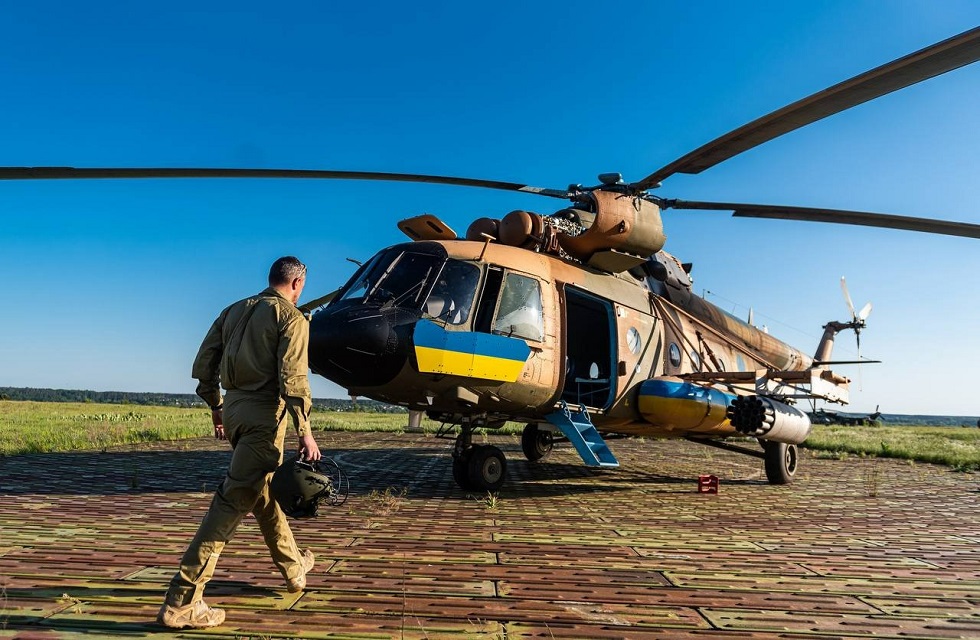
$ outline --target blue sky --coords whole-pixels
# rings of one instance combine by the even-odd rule
[[[774,109],[980,23],[980,6],[973,0],[934,2],[498,2],[481,7],[459,2],[287,3],[4,3],[0,44],[0,165],[273,167],[397,171],[490,178],[558,188],[614,170],[635,181],[699,145]],[[102,181],[0,182],[0,264],[8,280],[0,314],[0,385],[191,393],[190,363],[210,322],[225,304],[263,288],[268,265],[279,255],[295,254],[311,266],[305,300],[335,289],[350,275],[351,262],[403,239],[394,222],[424,212],[434,213],[461,232],[475,216],[499,216],[518,207],[550,214],[559,202],[522,195],[435,185],[261,180]],[[838,279],[845,274],[856,305],[874,304],[861,353],[885,363],[862,367],[852,393],[854,411],[980,415],[974,372],[979,359],[978,241],[886,230],[780,221],[734,220],[724,213],[671,211],[666,214],[667,250],[694,264],[695,287],[715,303],[744,318],[750,306],[775,335],[812,353],[824,322],[847,319]],[[832,207],[979,222],[980,63],[847,111],[758,147],[696,176],[673,175],[657,193],[666,197]],[[837,358],[854,357],[853,335],[841,335]],[[342,390],[314,378],[315,396],[341,396]]]

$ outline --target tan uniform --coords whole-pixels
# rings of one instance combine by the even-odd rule
[[[227,390],[223,407],[223,421],[233,452],[227,475],[217,490],[209,509],[181,561],[180,569],[171,581],[166,603],[180,607],[201,598],[204,586],[212,577],[218,557],[246,514],[253,513],[276,565],[285,579],[290,580],[303,573],[298,549],[285,516],[269,490],[272,472],[282,463],[287,416],[291,416],[298,435],[308,434],[311,396],[307,375],[309,323],[292,302],[270,287],[258,295],[235,303],[222,311],[205,338],[193,366],[193,376],[200,381],[196,392],[212,407],[222,406],[219,383]]]

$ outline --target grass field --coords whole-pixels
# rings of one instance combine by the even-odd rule
[[[980,470],[980,429],[965,427],[879,426],[855,427],[815,425],[813,431],[804,446],[809,449],[826,452],[836,456],[853,455],[895,458],[946,465],[962,471]]]
[[[205,409],[87,403],[50,403],[15,401],[0,401],[0,455],[78,450],[97,450],[116,445],[197,437],[211,434],[210,413]]]
[[[53,403],[0,401],[0,455],[78,450],[102,450],[112,446],[208,436],[212,434],[209,410],[204,409],[91,403]],[[980,470],[980,429],[957,427],[882,426],[854,427],[815,425],[805,447],[825,455],[844,456],[850,455],[888,457],[941,464],[965,471]],[[404,431],[407,425],[407,415],[358,412],[313,412],[312,423],[314,431]],[[439,424],[423,418],[422,431],[434,432]]]
[[[210,412],[205,408],[168,407],[140,405],[11,401],[0,401],[0,455],[79,450],[101,450],[118,445],[192,438],[212,435]],[[355,412],[313,412],[311,421],[314,431],[404,431],[407,425],[407,414]],[[435,431],[439,424],[423,418],[422,431]]]

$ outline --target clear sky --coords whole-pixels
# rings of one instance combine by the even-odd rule
[[[488,178],[560,188],[615,170],[633,181],[737,126],[844,79],[980,24],[980,4],[974,0],[769,2],[251,2],[39,2],[2,2],[0,37],[0,166],[263,167],[396,171]],[[550,214],[560,202],[526,195],[433,185],[265,180],[92,181],[0,182],[0,265],[7,279],[0,309],[0,386],[193,393],[190,366],[200,340],[221,307],[263,288],[269,264],[279,255],[295,254],[310,266],[305,301],[343,284],[357,260],[403,239],[394,222],[424,212],[435,213],[461,233],[475,216],[498,217],[517,207]],[[743,318],[750,307],[773,334],[812,354],[825,321],[848,319],[838,280],[845,274],[856,306],[874,302],[861,353],[885,364],[840,369],[854,378],[851,411],[978,415],[980,240],[815,223],[733,219],[725,213],[668,211],[668,250],[694,265],[695,287],[715,303]],[[663,197],[828,207],[980,222],[980,63],[865,104],[777,139],[695,176],[673,175],[658,192]],[[314,396],[342,397],[344,391],[314,376]],[[853,335],[841,335],[836,358],[854,358]]]

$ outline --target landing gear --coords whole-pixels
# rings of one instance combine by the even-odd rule
[[[468,464],[469,482],[472,487],[481,491],[497,491],[503,484],[506,472],[506,460],[501,450],[494,446],[488,445],[474,446]]]
[[[747,448],[737,444],[732,444],[722,440],[715,440],[699,438],[686,438],[687,440],[701,444],[754,457],[763,459],[766,473],[769,484],[789,484],[797,471],[799,462],[799,451],[797,445],[759,439],[759,443],[762,447],[763,451]]]
[[[540,429],[536,423],[529,423],[524,428],[521,441],[523,453],[529,461],[534,462],[544,458],[552,451],[554,440],[552,432]]]
[[[465,424],[462,427],[462,432],[457,438],[453,453],[452,471],[454,480],[461,489],[473,491],[486,491],[493,492],[499,490],[503,484],[506,476],[506,460],[502,451],[497,447],[490,445],[472,445],[472,427]]]
[[[790,484],[797,469],[799,458],[797,445],[771,441],[763,441],[765,469],[767,478],[770,484]]]
[[[462,490],[469,490],[473,488],[470,484],[469,480],[468,469],[469,461],[473,450],[472,447],[459,453],[458,447],[453,451],[452,464],[453,479]]]

